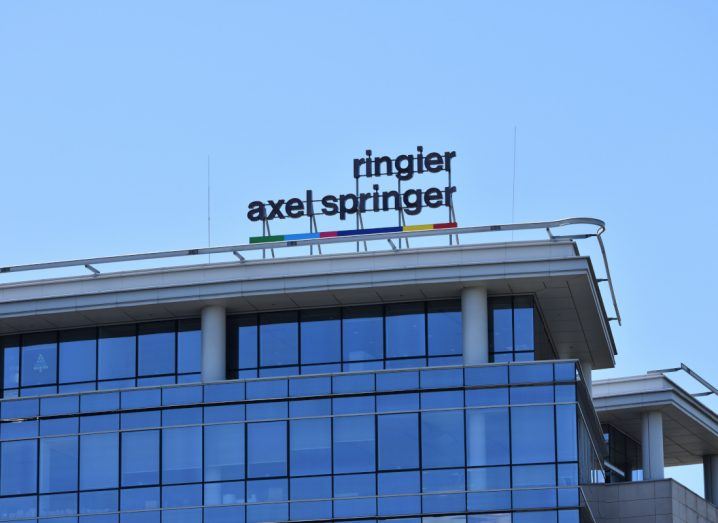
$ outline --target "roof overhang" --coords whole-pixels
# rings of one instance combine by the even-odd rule
[[[531,293],[535,295],[554,343],[561,357],[590,358],[595,369],[613,367],[615,350],[611,331],[590,259],[579,254],[574,242],[566,240],[547,240],[422,248],[324,255],[164,268],[0,285],[0,334],[80,327],[90,325],[197,316],[207,304],[224,304],[230,313],[458,297],[464,287],[475,285],[486,286],[490,295]]]
[[[647,375],[595,381],[592,386],[594,404],[601,421],[612,425],[641,443],[642,437],[642,414],[653,411],[661,411],[663,419],[664,461],[666,466],[685,465],[701,463],[704,455],[718,455],[718,415],[682,388],[662,374],[647,374]]]

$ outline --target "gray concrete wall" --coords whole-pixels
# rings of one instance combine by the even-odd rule
[[[584,492],[597,523],[718,523],[718,508],[672,479],[663,480],[584,486]]]

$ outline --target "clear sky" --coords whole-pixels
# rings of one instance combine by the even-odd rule
[[[684,362],[718,383],[717,342],[710,333],[716,321],[716,195],[718,184],[718,4],[712,0],[574,2],[426,1],[74,1],[3,0],[0,5],[0,265],[207,245],[207,157],[211,158],[211,244],[238,244],[261,232],[244,217],[250,200],[295,196],[310,187],[323,194],[352,191],[351,160],[368,148],[390,155],[412,152],[420,143],[430,150],[455,150],[456,211],[461,225],[505,223],[512,220],[513,133],[518,128],[514,220],[529,221],[591,215],[607,221],[606,243],[625,324],[614,329],[619,352],[617,369],[598,376],[639,373]],[[673,472],[689,487],[702,493],[702,473],[695,468]],[[284,224],[284,231],[304,232],[306,224]],[[335,222],[325,229],[351,228]]]

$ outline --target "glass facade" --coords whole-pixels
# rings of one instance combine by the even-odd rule
[[[643,480],[642,459],[642,448],[640,443],[611,425],[605,424],[603,427],[603,436],[608,448],[608,455],[607,460],[610,465],[607,470],[606,478],[606,482],[611,483],[637,481]]]
[[[586,433],[585,413],[591,409],[576,391],[583,387],[573,361],[374,371],[231,381],[216,384],[172,386],[4,400],[0,406],[0,521],[32,519],[61,522],[240,522],[357,520],[366,521],[457,521],[579,522],[581,506],[579,483],[590,481],[598,456]]]
[[[3,397],[34,396],[77,391],[109,389],[199,381],[201,361],[201,333],[199,320],[180,320],[124,325],[0,337],[0,346],[3,362]]]

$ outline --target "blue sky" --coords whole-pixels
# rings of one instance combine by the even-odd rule
[[[2,226],[0,265],[89,256],[203,246],[207,244],[207,156],[212,157],[211,243],[217,245],[241,243],[261,232],[244,218],[248,201],[297,195],[310,187],[323,194],[352,191],[351,160],[368,148],[387,154],[409,153],[420,143],[430,150],[457,150],[454,171],[457,216],[462,226],[511,222],[512,213],[513,129],[518,135],[515,202],[515,221],[532,221],[580,215],[600,217],[609,224],[605,238],[625,325],[614,330],[619,349],[618,368],[600,376],[635,373],[685,362],[717,383],[716,340],[708,335],[716,317],[716,197],[718,169],[718,4],[712,1],[505,2],[491,1],[181,1],[63,2],[6,0],[0,4],[0,218]],[[673,472],[688,486],[702,493],[702,474],[696,468]],[[285,232],[303,232],[305,224],[283,224]]]

